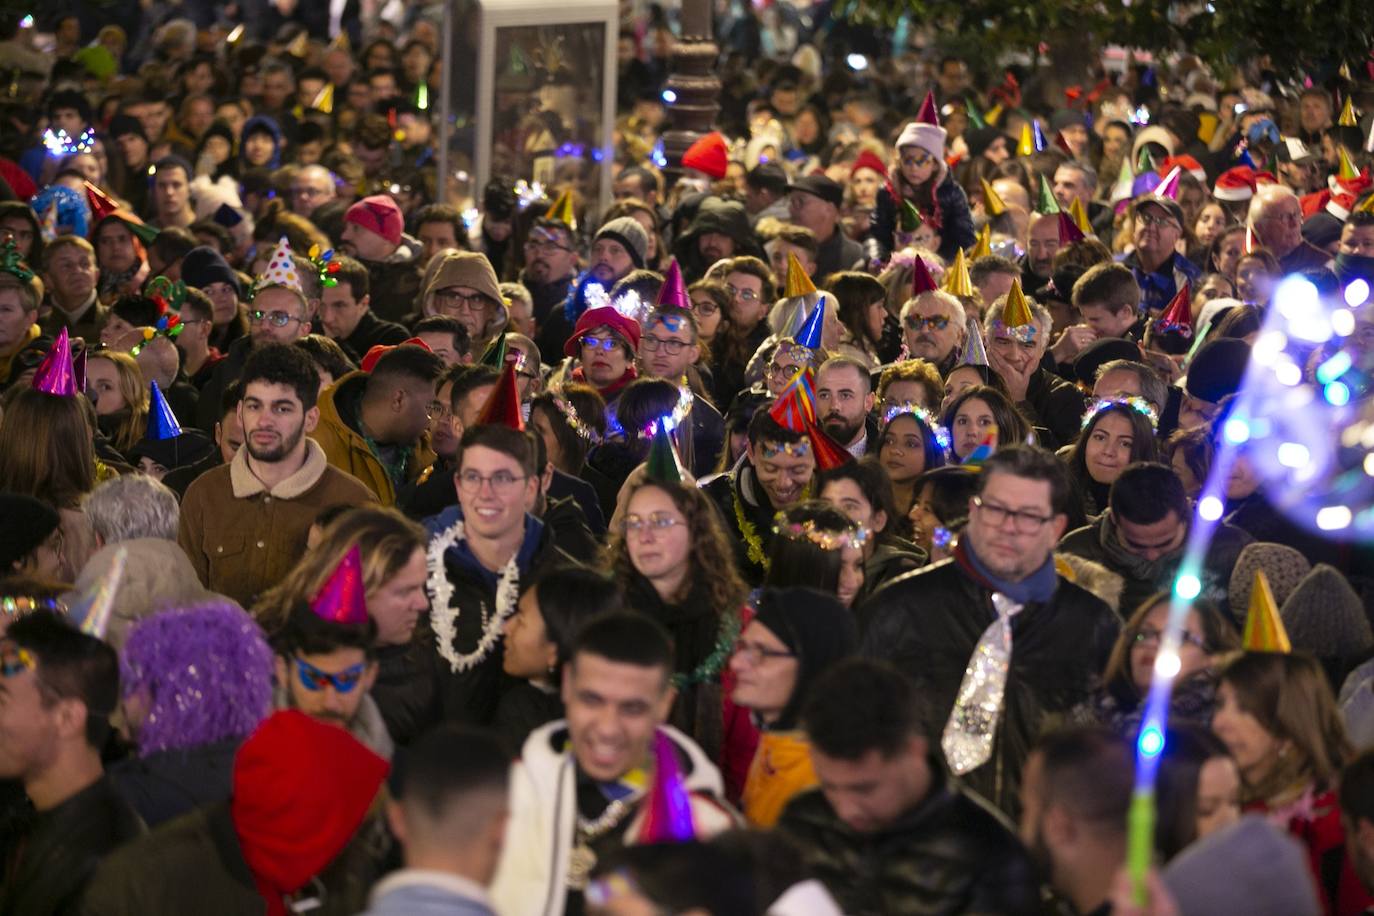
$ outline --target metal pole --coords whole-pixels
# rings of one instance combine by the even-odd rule
[[[719,108],[718,100],[721,84],[715,73],[719,51],[713,39],[712,14],[712,0],[683,0],[681,11],[682,38],[674,44],[673,69],[666,83],[665,91],[673,93],[668,112],[672,128],[663,134],[664,152],[668,161],[665,176],[670,187],[680,174],[681,157],[692,143],[713,127]]]
[[[454,0],[445,0],[443,7],[442,30],[441,88],[439,109],[440,119],[438,132],[439,142],[437,164],[436,201],[441,204],[447,203],[451,135],[452,131],[452,106],[451,91],[452,69],[451,60],[454,47]]]

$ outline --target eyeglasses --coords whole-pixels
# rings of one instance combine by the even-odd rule
[[[919,168],[930,164],[935,161],[934,157],[923,151],[918,150],[911,153],[903,154],[900,159],[902,167]]]
[[[622,522],[622,526],[626,534],[638,534],[644,531],[652,531],[656,534],[666,532],[676,526],[686,524],[684,519],[671,515],[665,512],[655,512],[645,517],[634,515],[627,515]]]
[[[508,495],[520,483],[528,479],[528,475],[517,476],[505,471],[498,471],[488,476],[469,470],[458,474],[458,488],[465,493],[472,494],[480,492],[483,484],[489,484],[493,492],[498,495]]]
[[[668,356],[675,356],[682,352],[684,348],[691,346],[691,343],[674,339],[666,339],[657,337],[653,335],[644,335],[641,340],[641,347],[648,352],[652,352],[662,349]]]
[[[299,680],[306,691],[317,692],[323,690],[327,684],[340,694],[350,693],[359,685],[366,667],[363,661],[335,674],[328,673],[308,663],[299,657],[295,658]]]
[[[1180,228],[1177,222],[1170,216],[1145,213],[1139,213],[1136,218],[1140,225],[1148,227],[1154,226]]]
[[[741,289],[727,283],[727,289],[733,298],[746,302],[755,302],[761,297],[757,291],[750,289]]]
[[[902,322],[909,331],[918,332],[928,327],[937,331],[942,331],[947,327],[950,321],[950,316],[944,315],[938,315],[927,317],[912,314],[905,317]]]
[[[783,658],[794,658],[795,654],[789,651],[771,649],[754,642],[740,640],[735,643],[733,654],[740,656],[753,665],[757,665],[768,659]]]
[[[305,319],[280,311],[265,312],[257,309],[249,311],[248,315],[251,323],[261,323],[265,321],[274,327],[282,328],[293,322],[301,322]]]
[[[770,362],[765,369],[765,377],[772,378],[789,378],[804,367],[790,364],[780,364],[776,362]]]
[[[1135,645],[1142,646],[1150,644],[1159,644],[1163,635],[1162,631],[1152,627],[1142,627],[1133,634],[1132,641]],[[1207,651],[1206,639],[1183,629],[1180,633],[1180,640],[1184,643],[1192,645],[1203,651]]]
[[[569,252],[573,251],[572,247],[561,245],[552,240],[531,238],[526,241],[524,246],[527,251],[535,253],[542,253],[554,251],[565,251]]]
[[[1027,512],[1015,510],[986,501],[981,497],[975,497],[973,503],[984,516],[987,523],[994,527],[1001,527],[1008,519],[1012,520],[1014,529],[1020,534],[1031,534],[1036,532],[1048,522],[1052,520],[1052,516],[1043,516]]]
[[[712,300],[704,298],[693,302],[693,309],[701,316],[709,317],[718,313],[719,309],[718,305]]]
[[[446,314],[464,311],[474,313],[485,311],[487,304],[487,297],[481,293],[463,294],[454,289],[442,289],[434,292],[433,296],[435,307]]]
[[[451,415],[451,411],[444,406],[441,402],[435,400],[429,402],[426,406],[426,414],[428,419],[433,419],[437,416]]]
[[[613,351],[620,343],[619,339],[612,337],[597,337],[590,335],[585,335],[580,339],[580,344],[583,349],[594,351],[600,349],[608,353]]]
[[[328,193],[327,189],[299,186],[290,188],[292,196],[311,198],[324,196]]]

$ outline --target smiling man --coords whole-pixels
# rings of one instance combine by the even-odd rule
[[[307,530],[324,509],[339,505],[355,506],[376,502],[371,492],[355,478],[330,466],[322,448],[308,436],[318,422],[319,378],[312,359],[298,347],[265,343],[248,357],[241,376],[242,398],[236,409],[245,443],[225,465],[209,470],[188,487],[182,505],[178,540],[204,585],[249,607],[259,594],[282,580],[305,548]]]
[[[585,912],[584,892],[592,869],[635,841],[645,817],[646,780],[652,778],[656,734],[666,735],[678,760],[697,838],[703,840],[735,824],[735,819],[719,800],[724,791],[719,771],[692,740],[664,723],[676,693],[669,680],[674,666],[671,642],[662,627],[643,614],[611,613],[590,620],[578,633],[560,685],[567,717],[536,729],[526,741],[512,772],[511,816],[505,848],[491,893],[498,913],[539,913],[551,916]]]
[[[983,467],[977,496],[969,500],[969,522],[955,549],[953,559],[903,577],[880,589],[860,612],[870,620],[862,651],[867,656],[890,661],[914,679],[927,707],[930,733],[940,734],[946,724],[961,733],[956,760],[946,759],[963,776],[964,783],[1013,816],[1017,810],[1019,776],[1029,745],[1047,717],[1064,712],[1089,699],[1118,632],[1118,620],[1101,600],[1057,574],[1052,553],[1066,526],[1072,491],[1061,464],[1047,450],[1017,445],[998,450]],[[989,731],[977,732],[977,716],[965,725],[964,710],[956,708],[969,659],[999,633],[998,620],[1005,617],[1011,633],[1011,650],[1004,691]]]

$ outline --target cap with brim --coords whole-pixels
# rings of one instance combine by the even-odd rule
[[[795,179],[788,187],[788,191],[800,191],[820,198],[837,206],[841,206],[843,202],[843,190],[839,184],[824,176],[812,175]]]
[[[1137,198],[1133,205],[1133,211],[1138,213],[1147,206],[1154,206],[1165,211],[1182,227],[1185,221],[1182,208],[1176,201],[1166,198],[1161,198],[1150,195]]]

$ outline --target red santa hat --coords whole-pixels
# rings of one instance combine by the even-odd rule
[[[1222,173],[1218,178],[1213,189],[1214,198],[1221,201],[1238,202],[1247,201],[1252,198],[1256,190],[1256,180],[1254,170],[1248,166],[1234,166]]]
[[[1190,174],[1205,186],[1207,179],[1206,173],[1202,166],[1194,157],[1185,154],[1166,158],[1156,171],[1162,176],[1167,176],[1172,169],[1176,167]]]

